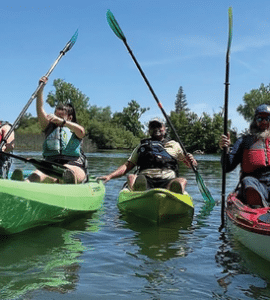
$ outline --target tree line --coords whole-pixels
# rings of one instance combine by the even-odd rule
[[[85,127],[87,133],[87,137],[93,141],[99,149],[133,149],[143,138],[147,137],[147,126],[141,123],[140,117],[151,108],[142,108],[135,100],[131,100],[121,112],[112,113],[110,106],[98,107],[95,105],[90,105],[90,99],[72,84],[68,83],[61,79],[55,79],[53,83],[55,90],[48,93],[46,101],[51,107],[55,107],[60,103],[65,103],[71,101],[76,110],[78,123]],[[169,115],[171,121],[188,152],[193,152],[199,150],[205,153],[216,153],[220,151],[218,144],[220,136],[223,132],[223,112],[222,108],[211,116],[210,114],[205,112],[200,116],[189,110],[187,100],[181,85],[175,99],[175,108]],[[259,89],[246,94],[243,98],[245,105],[240,105],[237,110],[246,120],[250,121],[253,117],[255,109],[259,104],[266,103],[270,103],[270,86],[261,85]],[[22,134],[41,134],[41,129],[38,123],[37,118],[27,113],[21,120],[16,132]],[[234,142],[237,136],[237,129],[231,129],[231,121],[228,119],[228,126],[233,142]],[[168,135],[175,140],[174,132],[168,127]]]

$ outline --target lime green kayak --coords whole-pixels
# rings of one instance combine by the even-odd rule
[[[0,179],[0,234],[11,234],[23,231],[27,229],[52,223],[62,221],[69,217],[80,214],[89,212],[93,212],[97,210],[102,206],[105,194],[105,188],[102,182],[97,182],[94,178],[90,178],[88,183],[75,185],[69,184],[53,184],[31,183],[6,179]]]
[[[144,191],[131,191],[126,188],[120,191],[118,201],[118,207],[121,211],[134,214],[136,216],[144,218],[150,221],[158,223],[170,220],[180,216],[193,216],[194,211],[194,207],[192,199],[190,195],[186,194],[178,194],[170,191],[166,189],[157,188]]]

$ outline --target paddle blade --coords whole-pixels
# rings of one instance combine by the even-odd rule
[[[233,25],[232,16],[233,18],[232,13],[232,7],[229,7],[228,11],[229,19],[229,28],[228,43],[228,51],[230,51],[231,44],[232,38],[232,27]]]
[[[72,48],[76,41],[78,36],[78,28],[70,40],[67,44],[64,50],[63,49],[64,54]]]
[[[212,196],[210,192],[206,186],[205,185],[202,178],[197,170],[195,172],[196,177],[196,181],[203,198],[205,201],[210,203],[214,205],[215,203],[215,201]]]
[[[106,14],[107,20],[109,25],[118,38],[119,38],[124,41],[126,40],[126,39],[119,25],[114,16],[110,10],[108,10]]]

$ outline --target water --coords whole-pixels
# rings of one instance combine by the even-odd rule
[[[87,216],[70,224],[55,225],[22,233],[1,239],[0,252],[0,281],[1,299],[32,299],[36,300],[55,299],[110,299],[149,299],[153,300],[174,299],[270,299],[270,263],[262,259],[231,238],[226,231],[219,232],[220,220],[220,203],[208,214],[202,215],[203,201],[195,180],[193,171],[182,168],[182,173],[188,180],[187,190],[194,197],[195,213],[193,220],[188,219],[158,226],[152,225],[136,218],[123,217],[116,206],[119,192],[126,178],[112,180],[106,184],[106,196],[103,208],[91,216]],[[199,172],[215,200],[221,202],[221,169],[218,156],[196,156],[199,163]],[[90,172],[95,175],[103,175],[113,170],[125,161],[130,153],[105,151],[88,155]],[[239,169],[227,175],[227,192],[231,191],[237,184]],[[32,166],[17,162],[13,167],[30,168]],[[20,153],[29,157],[38,155],[38,153]]]

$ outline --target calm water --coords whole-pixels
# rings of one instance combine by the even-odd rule
[[[226,231],[220,234],[220,204],[216,205],[209,215],[202,215],[203,201],[197,187],[193,171],[184,169],[181,175],[188,179],[188,191],[193,197],[195,208],[194,218],[158,226],[152,225],[135,218],[128,219],[121,215],[116,205],[118,194],[126,178],[112,180],[106,184],[106,194],[104,206],[100,211],[70,224],[62,226],[54,226],[33,230],[1,239],[0,252],[0,279],[1,299],[111,299],[217,299],[270,299],[270,264],[254,254],[229,237]],[[221,169],[218,156],[197,156],[200,174],[215,200],[220,202],[221,178]],[[129,154],[124,152],[101,152],[88,155],[90,172],[95,175],[102,175],[111,171],[124,162]],[[234,188],[238,179],[238,169],[227,176],[227,193]],[[30,168],[24,164],[16,163],[14,167]],[[27,156],[35,156],[39,153],[27,153]]]

